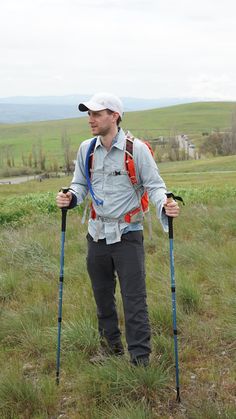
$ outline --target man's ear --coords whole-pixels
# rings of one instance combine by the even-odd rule
[[[116,123],[117,123],[117,122],[119,118],[119,113],[117,112],[113,112],[113,114],[112,114]]]

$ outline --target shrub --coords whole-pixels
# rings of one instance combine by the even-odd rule
[[[22,197],[12,197],[6,200],[0,204],[0,225],[7,224],[16,224],[18,221],[27,216],[34,213],[44,213],[49,214],[58,211],[55,200],[55,194],[51,192],[49,192],[42,194],[29,194]]]

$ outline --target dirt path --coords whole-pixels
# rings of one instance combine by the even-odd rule
[[[26,176],[12,177],[0,179],[0,185],[3,184],[18,184],[26,182],[30,180],[36,179],[36,176],[30,175],[32,176]]]

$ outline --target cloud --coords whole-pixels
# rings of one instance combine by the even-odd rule
[[[202,74],[195,77],[190,77],[189,82],[191,95],[198,97],[205,97],[207,91],[207,95],[211,98],[220,100],[224,99],[229,100],[235,100],[235,93],[236,83],[235,79],[228,74],[213,75],[207,74]],[[232,91],[234,92],[232,95]]]
[[[217,88],[223,96],[224,90],[229,96],[229,85],[233,86],[230,94],[236,98],[236,88],[235,84],[236,66],[235,50],[236,30],[234,20],[236,5],[232,0],[222,2],[199,0],[195,2],[187,0],[104,0],[22,0],[7,0],[1,7],[0,45],[1,49],[0,62],[0,96],[23,94],[29,95],[40,94],[62,94],[82,92],[89,93],[98,90],[110,90],[123,96],[138,96],[151,97],[189,95],[190,91],[200,95],[205,90],[206,95],[217,94]],[[204,81],[204,77],[208,77],[208,81]]]

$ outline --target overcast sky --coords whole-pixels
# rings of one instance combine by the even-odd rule
[[[192,97],[236,100],[236,4],[235,0],[72,0],[1,0],[0,13],[0,97],[23,95],[27,96],[80,94],[107,91],[122,96],[150,98],[177,97]]]

